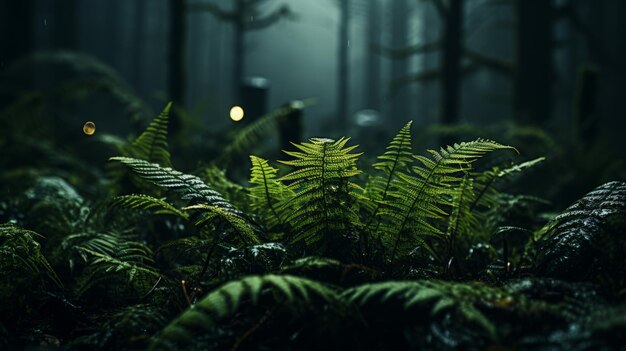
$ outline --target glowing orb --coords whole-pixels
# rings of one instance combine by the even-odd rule
[[[92,135],[94,134],[96,130],[96,126],[94,122],[88,121],[83,126],[83,130],[84,134],[88,135]]]
[[[234,106],[230,109],[230,113],[229,113],[231,120],[237,122],[242,120],[244,116],[244,111],[242,107],[238,106]]]

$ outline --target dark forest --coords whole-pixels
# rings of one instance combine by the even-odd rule
[[[626,0],[0,0],[0,350],[436,350],[626,350],[626,51]]]

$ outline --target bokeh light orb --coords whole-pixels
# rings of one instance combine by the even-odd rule
[[[244,111],[242,107],[240,106],[234,106],[230,109],[230,113],[229,114],[232,121],[238,122],[242,120],[244,116]]]
[[[94,134],[96,130],[96,126],[94,122],[88,121],[83,126],[83,133],[90,136]]]

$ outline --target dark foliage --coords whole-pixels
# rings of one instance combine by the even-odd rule
[[[0,177],[10,191],[0,193],[0,262],[0,349],[130,350],[283,349],[428,350],[611,350],[625,342],[626,183],[615,181],[600,186],[548,222],[537,210],[550,204],[531,195],[506,193],[507,186],[545,160],[541,157],[515,163],[516,148],[483,138],[429,150],[426,156],[413,154],[411,123],[404,125],[375,163],[367,165],[349,138],[332,139],[316,138],[293,144],[280,168],[263,158],[252,155],[249,184],[238,184],[210,158],[193,172],[178,171],[167,141],[169,104],[134,141],[120,141],[106,173],[101,165],[73,172],[78,162],[69,153],[61,164],[43,162],[23,168],[16,165],[20,156],[12,156]],[[286,111],[279,111],[244,129],[218,161],[223,164],[256,138],[262,138],[269,124]],[[33,149],[20,149],[26,154],[43,148],[44,139]]]

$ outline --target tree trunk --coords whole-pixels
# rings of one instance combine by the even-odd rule
[[[2,39],[2,47],[0,59],[0,69],[5,68],[14,61],[30,53],[34,45],[34,26],[33,19],[35,11],[35,0],[20,0],[18,1],[6,1],[1,3],[2,20],[0,24],[0,36]]]
[[[349,9],[350,5],[349,0],[340,0],[339,38],[338,43],[338,77],[337,114],[339,121],[339,129],[344,135],[347,131],[349,118],[349,109],[348,111],[349,101],[348,93],[349,85],[349,24],[350,16]]]
[[[242,92],[244,78],[245,72],[244,68],[245,62],[245,20],[246,22],[245,13],[245,0],[236,0],[236,4],[235,13],[237,14],[237,18],[234,23],[234,44],[233,53],[234,57],[232,58],[233,66],[233,75],[232,79],[233,91],[233,96],[235,104],[241,104]]]
[[[440,120],[441,124],[452,124],[458,122],[460,109],[460,87],[461,79],[460,64],[462,52],[462,31],[463,25],[462,10],[462,0],[449,0],[444,21],[443,44],[441,59],[442,78],[441,83],[440,111],[441,115]],[[455,141],[450,138],[442,138],[442,145],[451,144]]]
[[[516,0],[517,30],[516,34],[517,38],[517,69],[515,78],[514,97],[514,116],[517,122],[523,124],[541,125],[550,119],[552,110],[552,88],[551,84],[554,73],[552,58],[553,39],[552,34],[553,16],[551,2],[546,0]]]
[[[170,24],[169,33],[169,66],[168,79],[170,99],[176,104],[180,106],[184,106],[185,88],[184,51],[186,35],[185,26],[185,5],[186,1],[182,0],[169,0],[169,20]],[[180,127],[180,118],[172,112],[169,127],[170,132],[175,133]]]
[[[391,15],[392,30],[391,47],[395,49],[406,47],[407,43],[407,39],[408,25],[407,27],[408,11],[407,0],[394,0],[392,4]],[[408,87],[404,86],[393,95],[391,111],[393,121],[403,121],[408,119],[407,113],[408,109]],[[404,57],[392,60],[391,75],[392,80],[401,79],[407,76],[407,61]]]
[[[144,44],[145,40],[144,36],[146,8],[146,0],[135,0],[134,27],[133,36],[134,54],[133,61],[132,80],[136,90],[140,93],[143,91],[142,72],[144,53]]]
[[[0,38],[2,45],[0,52],[0,73],[17,60],[31,53],[34,45],[34,22],[35,4],[34,0],[22,0],[18,1],[10,1],[0,2]],[[0,91],[0,110],[13,102],[18,92],[31,84],[31,80],[35,77],[24,77],[23,80],[10,82],[2,82],[5,84],[9,84],[14,88],[6,91]]]
[[[371,109],[380,110],[380,79],[381,71],[379,55],[372,50],[372,45],[380,45],[381,41],[381,31],[380,16],[381,8],[378,0],[368,0],[368,7],[367,35],[366,44],[366,70],[365,74],[366,80],[364,83],[365,91],[365,106]]]
[[[76,0],[58,0],[54,2],[53,33],[53,45],[54,49],[58,49],[75,50],[77,47],[77,5]]]

